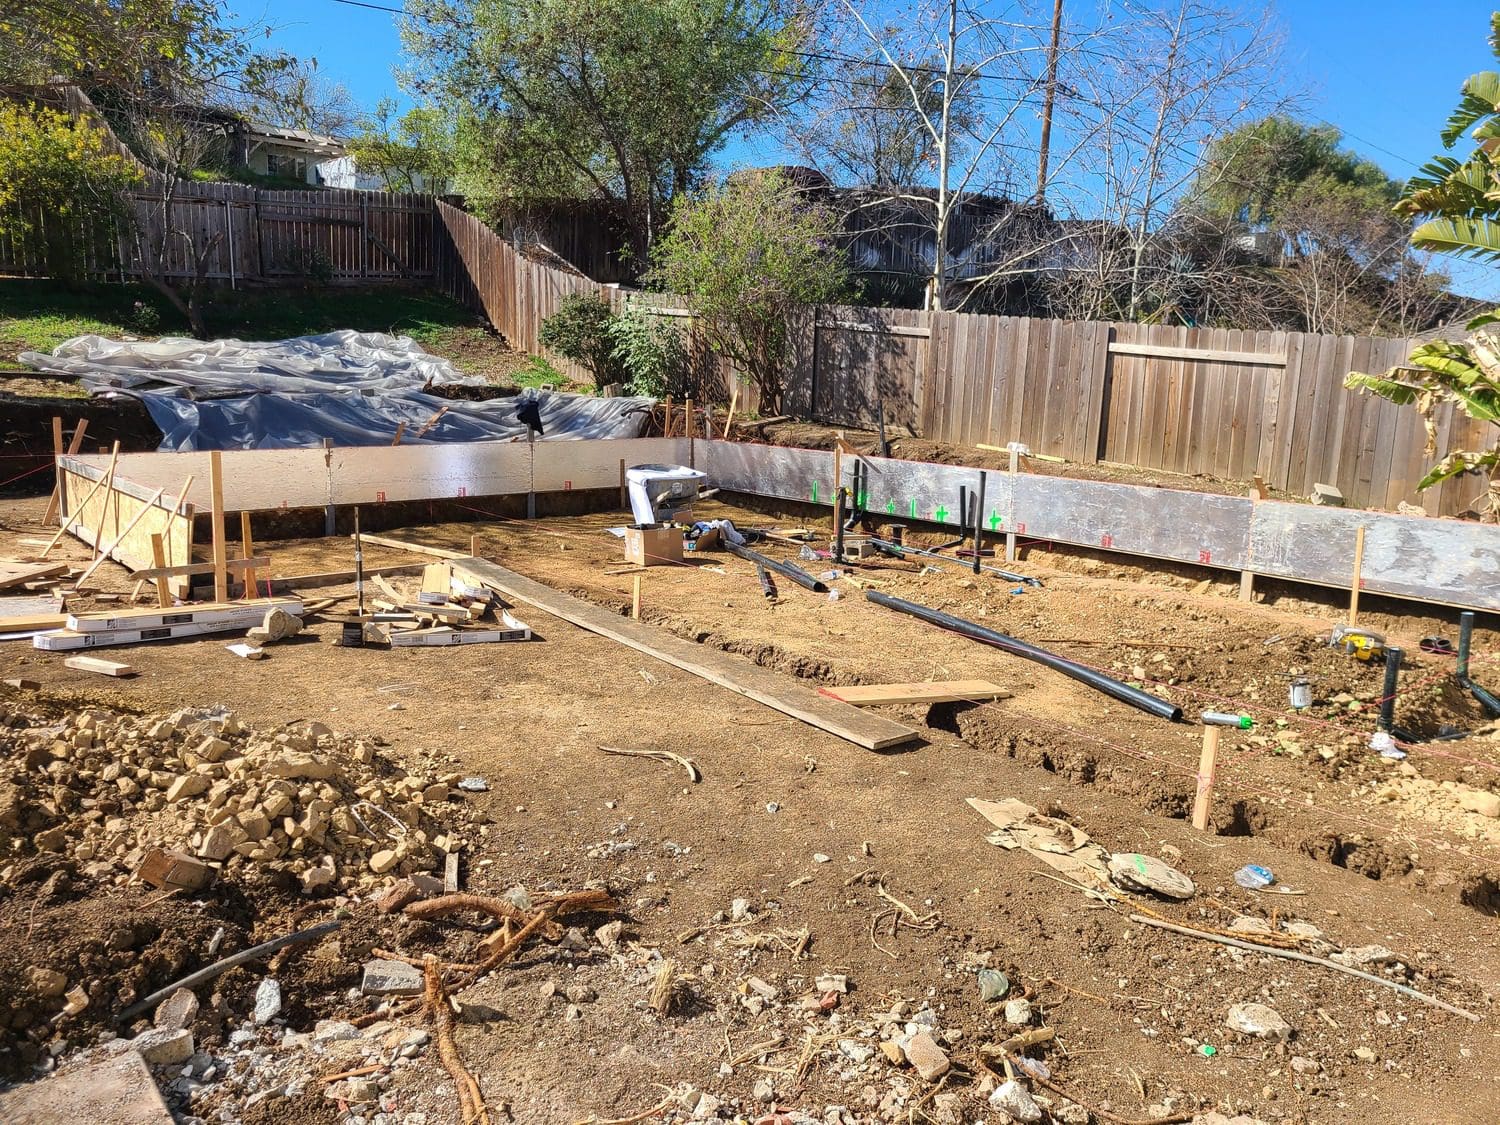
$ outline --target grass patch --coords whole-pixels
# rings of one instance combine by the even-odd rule
[[[427,351],[448,358],[463,370],[499,382],[516,382],[515,372],[528,361],[485,328],[480,319],[465,307],[438,294],[394,287],[363,289],[326,287],[291,290],[218,291],[206,317],[211,335],[254,340],[275,339],[349,329],[410,336]],[[161,297],[142,285],[98,285],[72,288],[46,280],[0,279],[0,366],[13,366],[19,351],[49,351],[66,339],[85,334],[147,338],[187,334],[187,326]],[[537,376],[535,382],[558,381]]]

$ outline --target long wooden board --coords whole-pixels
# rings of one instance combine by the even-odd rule
[[[929,704],[949,702],[980,702],[1009,698],[1011,692],[985,680],[959,680],[949,681],[825,687],[819,690],[821,694],[860,707],[906,704]]]
[[[628,619],[513,572],[500,565],[476,558],[463,558],[461,568],[507,598],[524,603],[700,677],[865,748],[877,751],[919,738],[918,730],[859,710],[838,700],[831,699],[739,657],[716,651]]]

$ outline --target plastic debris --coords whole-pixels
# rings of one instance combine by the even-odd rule
[[[1270,869],[1259,865],[1245,865],[1234,873],[1235,883],[1247,889],[1256,890],[1272,885],[1276,881],[1276,877]]]
[[[1003,972],[993,969],[981,969],[977,974],[981,1000],[987,1002],[997,1000],[1005,996],[1009,989],[1011,983]]]
[[[1395,740],[1388,731],[1376,731],[1372,736],[1369,744],[1370,748],[1378,752],[1381,757],[1394,760],[1406,759],[1407,754],[1397,746]]]

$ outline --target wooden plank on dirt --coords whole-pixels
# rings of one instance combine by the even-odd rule
[[[119,678],[131,677],[138,673],[130,664],[86,656],[68,657],[64,662],[65,667],[75,670],[84,671]]]
[[[677,637],[650,626],[632,622],[608,610],[553,589],[486,560],[465,557],[462,568],[505,597],[529,605],[688,672],[867,749],[877,750],[909,742],[919,737],[919,732],[902,724],[862,712],[845,703],[827,697],[740,658]]]
[[[152,581],[173,577],[212,574],[215,570],[215,565],[212,561],[172,566],[161,566],[132,571],[128,577],[132,580]],[[269,555],[250,558],[228,559],[225,564],[227,570],[252,570],[268,566],[270,562]]]
[[[824,687],[819,693],[859,707],[910,704],[929,704],[951,702],[983,702],[1011,697],[1011,692],[985,680],[947,681]]]
[[[380,536],[364,534],[361,538],[363,543],[453,560],[462,560],[470,557],[467,553]]]
[[[33,563],[14,561],[0,561],[0,589],[16,586],[62,575],[69,571],[70,567],[68,563]]]

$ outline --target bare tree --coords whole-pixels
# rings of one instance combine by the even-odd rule
[[[906,94],[901,118],[920,126],[930,161],[923,179],[862,194],[857,206],[876,209],[901,204],[924,215],[929,230],[926,307],[955,310],[990,287],[1018,279],[1066,280],[1060,288],[1113,315],[1144,316],[1151,310],[1153,285],[1193,280],[1169,252],[1179,206],[1201,171],[1205,144],[1218,132],[1287,101],[1275,65],[1280,41],[1259,11],[1254,17],[1204,0],[1172,0],[1165,6],[1121,0],[1092,22],[1074,19],[1054,2],[989,6],[982,13],[958,0],[929,0],[897,18],[886,9],[840,0],[844,26],[823,58],[882,67],[889,77],[874,85],[880,101],[859,101],[857,89],[831,75],[818,110],[853,132],[880,127],[847,106],[879,106],[894,83]],[[991,223],[962,222],[984,195],[1037,200],[1036,207],[989,208]],[[827,145],[813,148],[831,129],[826,120],[815,130],[799,125],[811,163],[838,166]]]
[[[129,122],[133,146],[147,171],[143,188],[134,193],[125,235],[134,265],[144,279],[186,318],[195,337],[207,337],[204,315],[209,270],[213,255],[224,238],[223,230],[199,228],[190,221],[195,209],[183,198],[185,181],[220,140],[214,127],[202,119],[204,111],[181,106],[166,110],[137,106]]]

